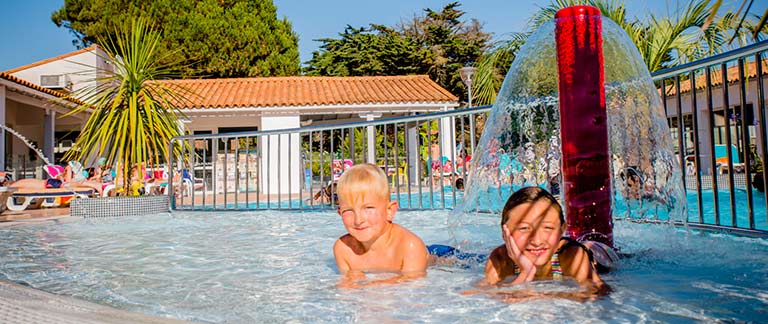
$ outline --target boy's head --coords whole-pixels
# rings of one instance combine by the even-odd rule
[[[556,250],[566,227],[562,208],[555,198],[545,190],[539,187],[527,187],[517,191],[510,196],[502,212],[501,226],[507,228],[512,239],[522,253],[537,265],[543,265],[547,263]]]
[[[345,171],[338,182],[338,193],[341,201],[348,200],[354,200],[361,196],[370,195],[368,194],[380,196],[388,202],[390,198],[389,187],[386,174],[378,166],[371,164],[360,164],[352,167]]]
[[[397,210],[397,202],[390,201],[390,193],[386,175],[378,166],[370,164],[363,164],[353,166],[345,172],[339,180],[338,187],[339,206],[338,211],[347,230],[351,236],[364,245],[371,244],[382,235],[391,229],[391,223]]]

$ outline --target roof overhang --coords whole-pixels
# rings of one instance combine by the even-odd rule
[[[247,115],[316,115],[320,113],[331,114],[357,114],[373,112],[388,113],[420,113],[441,111],[454,109],[459,106],[458,102],[432,102],[430,103],[375,103],[365,104],[331,105],[291,106],[267,107],[225,107],[203,108],[183,109],[179,110],[190,117],[220,117],[246,114]]]
[[[44,109],[49,109],[54,111],[59,114],[69,113],[73,109],[79,105],[75,103],[62,98],[6,79],[0,78],[0,85],[6,87],[6,99],[18,102],[27,105]],[[75,118],[82,119],[86,118],[85,114],[81,113]]]

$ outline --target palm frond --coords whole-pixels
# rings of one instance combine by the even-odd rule
[[[117,30],[114,37],[101,41],[108,56],[107,60],[114,69],[99,76],[96,85],[73,94],[86,103],[79,106],[69,114],[87,111],[91,113],[73,147],[65,157],[71,159],[82,160],[91,156],[106,156],[108,161],[117,162],[126,193],[131,181],[129,170],[134,166],[147,164],[151,167],[155,167],[175,152],[170,152],[167,145],[174,136],[182,135],[178,125],[178,118],[181,114],[176,103],[184,102],[183,89],[169,89],[156,81],[175,75],[178,66],[159,64],[158,47],[160,34],[154,30],[143,20],[134,20],[127,29]]]
[[[473,92],[473,102],[480,105],[492,104],[495,100],[503,80],[511,63],[520,47],[525,43],[529,35],[525,33],[513,33],[508,35],[509,38],[495,43],[491,52],[481,57],[477,65],[477,71],[475,75],[475,79],[472,84]]]

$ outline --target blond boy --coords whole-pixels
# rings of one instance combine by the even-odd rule
[[[390,194],[386,175],[378,166],[371,164],[359,164],[345,171],[338,182],[339,214],[348,233],[339,238],[334,245],[334,255],[340,272],[348,278],[361,278],[363,271],[397,272],[401,275],[382,281],[395,282],[409,278],[423,276],[427,265],[428,252],[422,240],[410,231],[392,222],[398,207],[398,203],[390,200]]]

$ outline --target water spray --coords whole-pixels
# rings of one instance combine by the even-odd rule
[[[5,124],[0,124],[0,128],[4,129],[18,138],[37,154],[45,164],[49,166],[52,165],[45,155],[30,141],[24,136],[19,133],[15,130],[4,125]]]

